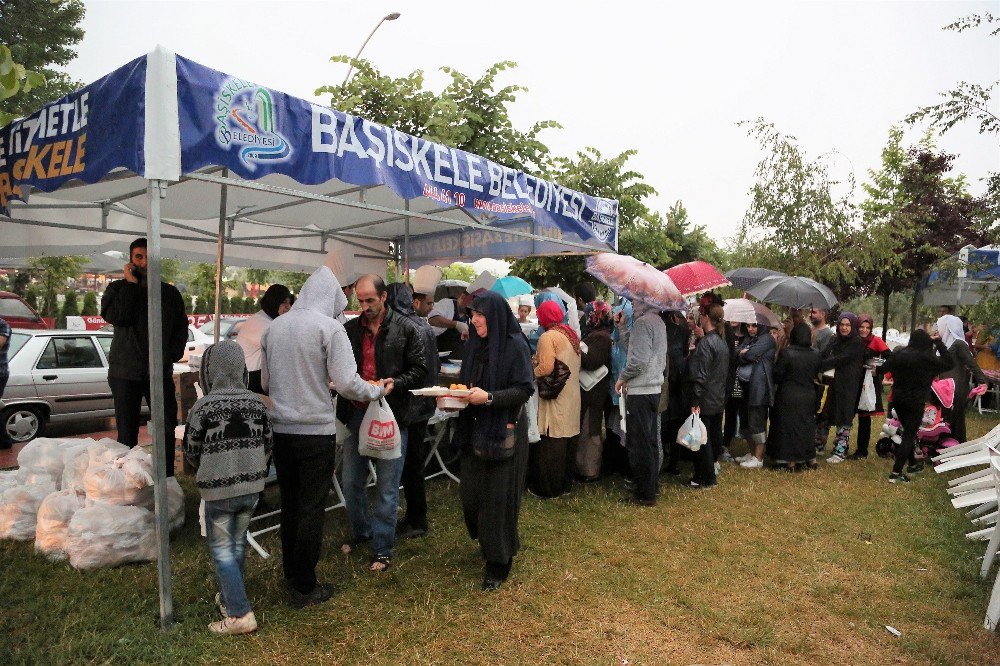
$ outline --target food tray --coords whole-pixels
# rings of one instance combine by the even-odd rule
[[[473,390],[467,389],[463,390],[451,389],[444,387],[428,387],[424,388],[411,390],[411,393],[418,396],[441,397],[447,396],[464,397],[470,396]]]

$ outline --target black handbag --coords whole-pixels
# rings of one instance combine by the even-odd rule
[[[537,385],[539,398],[549,400],[556,399],[561,392],[571,375],[571,371],[569,367],[560,360],[556,359],[551,373],[537,379]]]

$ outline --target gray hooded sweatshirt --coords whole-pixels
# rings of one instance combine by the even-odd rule
[[[628,352],[626,364],[620,374],[619,379],[627,383],[627,390],[630,395],[660,395],[666,365],[667,341],[665,324],[657,311],[637,300],[633,304],[633,325],[627,342]]]
[[[347,300],[337,279],[327,266],[319,268],[307,279],[295,303],[288,312],[273,321],[261,339],[262,359],[262,385],[273,402],[271,419],[275,432],[286,434],[317,435],[335,435],[336,420],[329,384],[344,399],[367,402],[382,396],[382,387],[368,383],[359,376],[353,350],[344,327],[337,319],[347,305]]]
[[[229,340],[208,346],[203,354],[201,370],[201,383],[207,394],[195,403],[189,414],[183,445],[185,456],[197,469],[197,484],[204,501],[215,501],[262,492],[268,472],[267,458],[271,451],[272,435],[265,405],[261,397],[247,390],[245,360],[242,348],[235,341]]]

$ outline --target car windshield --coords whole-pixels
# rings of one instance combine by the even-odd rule
[[[220,322],[220,339],[224,339],[227,338],[233,326],[239,323],[241,320],[223,319]],[[214,322],[210,321],[202,325],[199,329],[201,332],[210,337],[214,337]]]
[[[37,317],[27,305],[18,299],[12,298],[0,298],[0,317],[8,317],[6,316],[34,319]]]
[[[9,340],[8,349],[7,351],[8,359],[12,359],[25,344],[29,340],[31,336],[23,333],[13,332]]]

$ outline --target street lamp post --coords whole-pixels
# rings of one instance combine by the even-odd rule
[[[384,22],[398,19],[402,15],[398,12],[393,12],[381,18],[380,20],[371,31],[362,44],[353,60],[358,60],[366,45],[378,29]],[[346,85],[350,77],[353,70],[353,61],[349,64],[349,68],[342,85]]]

